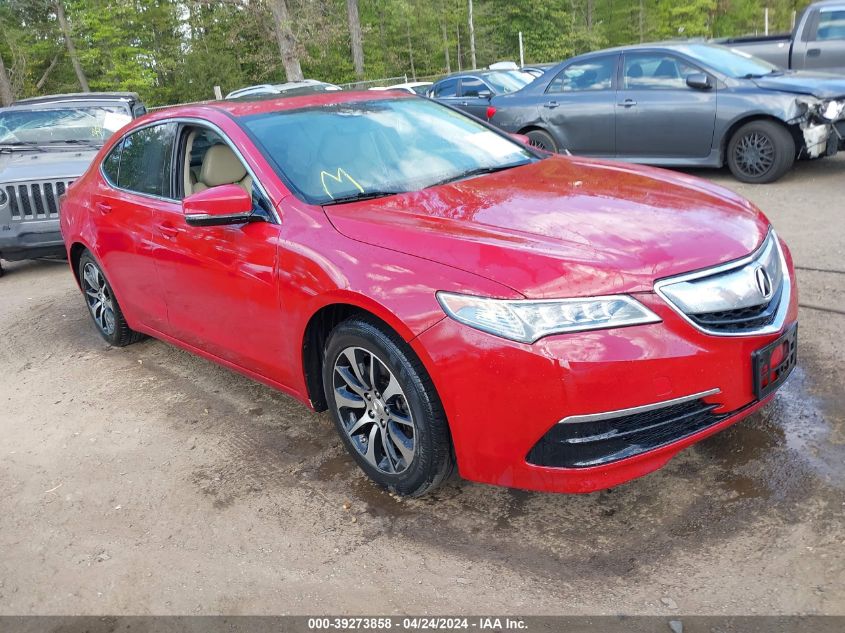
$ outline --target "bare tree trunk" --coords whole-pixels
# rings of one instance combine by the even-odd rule
[[[413,81],[417,81],[414,61],[413,49],[411,37],[410,22],[408,16],[406,16],[406,30],[407,40],[409,55],[410,67]]]
[[[60,0],[54,3],[58,22],[66,43],[66,46],[75,72],[83,92],[90,92],[90,90],[87,78],[82,68],[75,46],[74,46],[70,30],[66,17],[63,2]]]
[[[273,26],[280,52],[286,75],[288,81],[299,81],[304,79],[297,49],[297,43],[291,27],[291,22],[286,0],[269,0],[269,5],[274,18]]]
[[[50,74],[57,64],[59,57],[57,54],[53,58],[50,64],[44,72],[41,77],[36,84],[36,89],[41,90],[46,82]]]
[[[643,0],[639,0],[639,9],[638,13],[639,29],[639,39],[640,43],[644,42],[644,5]]]
[[[347,7],[348,21],[351,39],[351,49],[355,74],[358,79],[362,79],[364,75],[364,58],[362,42],[362,33],[358,8],[358,0],[347,0]]]
[[[2,56],[0,56],[0,106],[8,106],[12,104],[14,100],[11,84]]]
[[[470,43],[471,61],[472,69],[477,69],[475,40],[473,16],[473,4],[472,0],[468,0],[468,23]]]
[[[592,32],[594,22],[595,0],[587,0],[586,7],[586,24],[588,32]]]
[[[444,50],[444,54],[447,74],[451,74],[451,66],[449,50],[449,45],[446,26],[445,23],[441,22],[441,27],[443,39]]]
[[[458,72],[462,72],[462,59],[461,46],[460,29],[460,25],[456,23],[457,58]]]

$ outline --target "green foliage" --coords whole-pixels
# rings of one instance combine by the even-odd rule
[[[267,0],[63,0],[75,47],[92,90],[135,90],[151,105],[209,99],[216,84],[225,92],[250,84],[286,80]],[[770,32],[789,31],[794,10],[800,11],[810,0],[618,0],[474,0],[477,63],[482,67],[501,60],[519,61],[518,35],[523,32],[526,63],[551,62],[601,47],[666,38],[707,37],[763,33],[763,7],[770,7]],[[470,67],[467,0],[359,0],[366,76],[370,79],[401,76],[439,76],[449,70]],[[53,0],[0,0],[0,50],[16,97],[80,90],[57,20]],[[304,75],[337,83],[354,81],[345,0],[287,0]],[[49,67],[50,71],[40,88],[36,86]]]

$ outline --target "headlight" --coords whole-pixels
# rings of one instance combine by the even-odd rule
[[[468,326],[511,340],[527,343],[532,343],[547,335],[658,322],[662,319],[631,297],[618,295],[572,299],[537,300],[504,300],[441,292],[437,292],[437,298],[447,315]]]
[[[840,118],[845,110],[845,100],[837,101],[832,100],[823,103],[820,112],[821,112],[821,116],[829,121],[835,121]]]
[[[810,96],[801,96],[795,99],[797,103],[805,108],[807,112],[811,112],[828,121],[832,122],[837,120],[845,114],[845,100],[823,100]]]

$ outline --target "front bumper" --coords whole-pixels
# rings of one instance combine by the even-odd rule
[[[40,257],[66,256],[66,249],[60,232],[58,218],[40,221],[18,222],[0,222],[0,257],[9,261],[16,261]]]
[[[734,337],[714,336],[697,330],[654,293],[635,296],[664,320],[660,323],[548,337],[530,345],[511,342],[467,327],[447,318],[420,335],[412,344],[429,369],[449,419],[459,470],[465,479],[511,487],[553,492],[588,492],[611,487],[660,468],[680,450],[752,414],[772,398],[772,394],[756,402],[752,366],[753,353],[776,339],[797,321],[797,290],[792,292],[784,325],[780,332]],[[540,440],[563,419],[639,407],[718,389],[718,393],[700,397],[705,404],[719,404],[712,409],[718,420],[665,445],[604,464],[574,468],[540,466],[530,462],[529,455]],[[787,267],[794,290],[795,282],[791,262]]]

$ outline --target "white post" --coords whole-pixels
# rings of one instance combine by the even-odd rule
[[[764,33],[767,37],[769,34],[769,9],[767,6],[764,10]]]
[[[215,99],[219,101],[223,99],[222,91],[220,86],[216,84],[213,88]]]
[[[520,67],[524,67],[524,56],[523,35],[521,31],[520,31],[518,35],[519,35],[519,45],[520,63]]]
[[[794,31],[796,23],[797,16],[797,12],[794,10],[792,11],[791,24],[791,30],[793,30]]]

